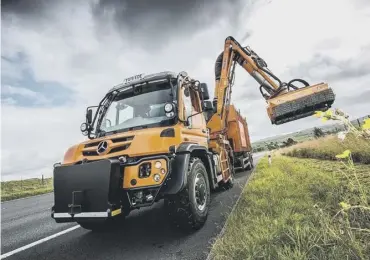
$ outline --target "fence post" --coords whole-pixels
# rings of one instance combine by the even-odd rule
[[[271,152],[270,154],[269,152],[268,157],[268,161],[270,167],[272,163],[272,161]]]
[[[42,185],[44,185],[44,175],[42,173]]]
[[[23,190],[23,181],[21,176],[21,193]]]

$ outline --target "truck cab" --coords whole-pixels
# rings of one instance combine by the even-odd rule
[[[118,216],[127,216],[132,210],[149,206],[164,198],[166,207],[175,222],[181,222],[180,227],[196,229],[203,225],[207,217],[210,198],[210,191],[216,189],[223,180],[219,156],[208,148],[209,134],[203,113],[204,103],[209,97],[207,85],[191,78],[185,73],[163,72],[145,76],[136,76],[113,88],[107,93],[98,106],[87,108],[86,121],[81,126],[81,130],[88,140],[70,147],[66,152],[62,163],[54,165],[54,204],[52,208],[52,216],[57,223],[66,222],[77,222],[84,228],[92,230],[101,229],[106,222]]]

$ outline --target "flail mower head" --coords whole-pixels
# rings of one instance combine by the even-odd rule
[[[314,85],[304,87],[291,91],[290,91],[267,100],[268,105],[267,108],[267,112],[272,124],[278,125],[313,115],[317,111],[325,111],[329,109],[333,103],[335,99],[335,95],[332,89],[328,87],[327,83],[322,83]]]

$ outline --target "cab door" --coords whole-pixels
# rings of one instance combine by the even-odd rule
[[[188,141],[197,143],[203,146],[208,147],[206,126],[206,122],[202,110],[199,95],[198,91],[197,91],[192,88],[188,88],[182,87],[181,92],[183,104],[184,113],[185,117],[184,120],[190,116],[189,120],[189,126],[183,128],[184,141]]]

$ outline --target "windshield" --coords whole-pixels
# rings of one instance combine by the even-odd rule
[[[165,113],[164,106],[166,103],[174,101],[176,99],[172,96],[176,91],[172,91],[170,83],[167,80],[155,83],[143,84],[134,88],[129,88],[122,91],[116,96],[106,112],[101,123],[100,129],[105,132],[109,132],[121,130],[129,130],[136,127],[152,125],[159,125],[169,120]]]

